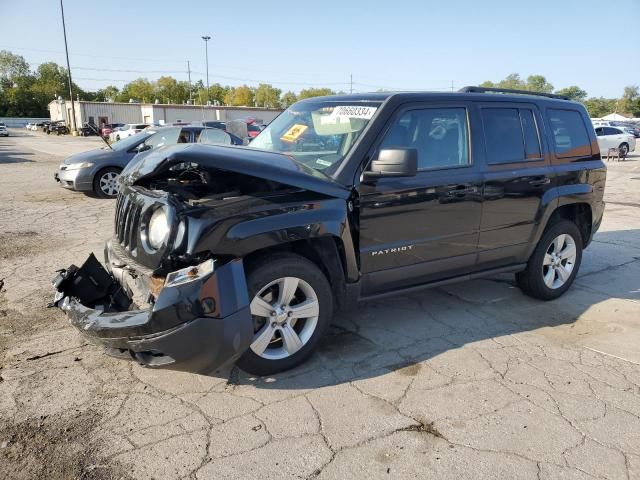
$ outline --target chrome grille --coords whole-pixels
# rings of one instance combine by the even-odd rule
[[[115,225],[115,236],[119,242],[126,250],[131,251],[137,247],[141,216],[142,210],[142,206],[133,201],[129,195],[118,195],[116,206]]]

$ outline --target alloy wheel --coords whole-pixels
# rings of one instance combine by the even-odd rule
[[[250,305],[250,310],[253,318],[255,334],[250,347],[255,354],[265,359],[272,360],[279,360],[290,357],[300,350],[310,340],[318,325],[319,307],[319,301],[316,292],[308,283],[298,277],[284,277],[273,281],[261,289],[255,296]]]
[[[575,241],[571,235],[567,234],[560,234],[550,244],[544,256],[542,269],[542,273],[545,285],[551,289],[556,289],[562,287],[570,278],[574,268],[577,254]]]
[[[99,181],[99,185],[101,190],[104,195],[111,197],[117,195],[118,191],[118,183],[119,174],[115,172],[111,171],[110,172],[106,172],[100,177]]]

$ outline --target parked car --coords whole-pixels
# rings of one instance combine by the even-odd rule
[[[116,142],[120,140],[139,133],[150,126],[149,124],[125,124],[124,126],[118,127],[113,130],[109,135],[110,142]]]
[[[36,131],[39,129],[43,129],[51,123],[47,121],[44,122],[38,122],[31,125],[31,129],[32,131]]]
[[[460,93],[378,93],[311,98],[300,101],[278,116],[248,147],[177,145],[153,150],[123,174],[115,212],[114,233],[105,250],[106,271],[92,255],[80,269],[72,266],[55,277],[56,301],[79,331],[119,358],[131,358],[148,367],[207,372],[233,362],[254,375],[269,375],[295,366],[311,356],[338,307],[389,295],[498,273],[515,272],[517,283],[526,294],[545,301],[557,298],[569,289],[579,270],[583,252],[602,222],[606,169],[584,105],[550,94],[467,87]],[[312,151],[305,146],[309,137],[315,146]]]
[[[70,133],[69,127],[67,126],[65,121],[59,121],[57,122],[53,122],[47,126],[47,133],[50,134],[62,135]]]
[[[100,133],[100,136],[107,139],[114,129],[124,126],[124,124],[122,123],[112,123],[110,124],[103,124],[103,126],[99,129]]]
[[[114,198],[118,191],[118,179],[121,172],[138,153],[145,152],[166,145],[178,143],[192,143],[198,140],[205,127],[192,127],[166,127],[155,129],[148,129],[103,148],[77,154],[67,158],[59,167],[54,177],[62,187],[72,190],[91,192],[102,198]]]
[[[0,123],[0,136],[8,137],[9,135],[8,129],[4,123]]]
[[[636,141],[634,135],[620,127],[608,127],[597,127],[595,130],[601,155],[607,155],[609,149],[613,148],[617,148],[621,155],[625,155],[635,150]]]

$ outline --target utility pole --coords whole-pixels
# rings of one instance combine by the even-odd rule
[[[353,94],[353,76],[354,75],[350,74],[350,94]]]
[[[209,102],[209,74],[208,53],[208,41],[212,38],[209,36],[202,36],[201,38],[204,40],[205,44],[205,48],[206,70],[206,75],[207,95],[207,105]]]
[[[453,93],[454,89],[454,82],[452,79],[451,86],[451,90]]]
[[[65,20],[64,13],[63,0],[60,0],[61,13],[66,56],[67,67],[68,75],[68,79],[69,97],[71,102],[72,114],[72,134],[77,136],[77,130],[75,110],[74,100],[73,98],[72,81],[69,58],[67,42]]]
[[[188,73],[189,93],[189,97],[190,103],[193,103],[192,94],[191,72],[190,67],[190,63],[191,62],[187,61]]]

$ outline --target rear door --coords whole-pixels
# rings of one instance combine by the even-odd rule
[[[466,101],[442,104],[418,104],[399,110],[372,154],[374,159],[382,148],[415,148],[418,153],[418,174],[413,178],[381,178],[374,182],[360,185],[360,235],[359,242],[364,295],[411,286],[463,274],[473,269],[477,258],[478,233],[481,211],[482,176],[474,157],[469,124],[469,105]]]
[[[478,104],[483,131],[486,161],[484,176],[483,207],[479,238],[479,268],[486,269],[521,262],[535,232],[535,228],[541,217],[544,194],[553,186],[555,179],[543,131],[544,125],[541,113],[534,103],[512,103],[494,102]]]

